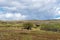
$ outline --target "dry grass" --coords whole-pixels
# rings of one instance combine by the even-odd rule
[[[25,23],[25,22],[32,22],[32,23],[37,23],[37,22],[40,23],[40,26],[41,24],[45,23],[45,24],[48,24],[48,23],[59,23],[60,24],[60,21],[48,21],[48,20],[47,21],[34,21],[33,19],[32,21],[23,21],[22,23],[21,22],[19,23],[19,21],[18,22],[12,22],[12,25],[14,25],[14,27],[11,26],[11,27],[7,27],[6,24],[4,24],[5,26],[2,27],[0,27],[0,40],[60,40],[60,33],[59,32],[43,31],[40,30],[40,27],[35,29],[35,28],[32,28],[32,30],[25,30],[25,29],[21,30],[21,27],[23,23]],[[16,25],[19,27],[16,27]],[[18,26],[17,24],[19,24]],[[2,25],[3,25],[3,22]],[[15,24],[16,23],[16,25]],[[1,25],[0,25],[1,26]],[[9,26],[9,25],[8,25]],[[6,26],[6,27],[5,26]]]
[[[60,40],[60,33],[53,32],[43,31],[34,31],[22,30],[0,30],[0,40]]]

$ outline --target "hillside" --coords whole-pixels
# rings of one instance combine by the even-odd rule
[[[60,20],[25,20],[23,21],[0,21],[0,40],[60,40]],[[27,29],[28,27],[32,29]],[[27,28],[26,29],[26,27],[27,27]]]

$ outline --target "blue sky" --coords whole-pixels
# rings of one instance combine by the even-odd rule
[[[0,20],[42,20],[55,19],[60,19],[60,0],[0,0]]]

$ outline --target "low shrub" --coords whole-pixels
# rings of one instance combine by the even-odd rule
[[[24,29],[31,30],[34,25],[32,24],[34,23],[27,22],[29,23],[24,23],[23,25]]]
[[[52,23],[48,24],[42,24],[40,28],[41,30],[52,31],[60,31],[60,24],[55,23]]]

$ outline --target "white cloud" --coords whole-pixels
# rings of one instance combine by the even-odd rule
[[[7,0],[0,0],[0,2],[5,2]]]
[[[9,9],[10,7],[13,8],[14,7],[18,9],[22,9],[27,8],[27,6],[20,2],[18,1],[20,0],[2,0],[1,2],[0,0],[0,5],[1,7],[5,7]],[[28,4],[28,3],[27,2],[27,4]]]
[[[17,8],[15,7],[1,7],[4,9],[14,11],[12,10],[17,10]]]
[[[44,6],[43,8],[46,8],[46,6],[49,7],[48,5],[52,4],[51,5],[56,2],[56,0],[15,0],[15,1],[14,0],[3,0],[2,2],[4,2],[4,4],[3,3],[0,3],[1,4],[4,5],[6,8],[8,6],[16,7],[17,9],[25,9],[28,8],[28,9],[37,9],[37,8],[41,8],[42,6]],[[21,2],[21,1],[23,1]],[[24,2],[22,3],[22,2]]]
[[[24,15],[19,14],[21,13],[16,13],[13,15],[17,18],[23,19],[27,17]]]
[[[60,15],[60,7],[56,7],[55,9],[55,13],[56,15]]]
[[[8,20],[8,19],[13,20],[11,19],[16,20],[22,20],[26,18],[28,16],[24,15],[20,14],[22,13],[4,13],[6,14],[1,13],[0,15],[0,19],[3,19]],[[5,19],[5,18],[6,18],[7,19]]]
[[[58,15],[60,15],[60,11],[58,11]]]
[[[26,15],[22,15],[22,14],[27,14],[27,15],[30,15],[29,17],[31,17],[31,14],[33,17],[38,19],[38,18],[41,18],[42,19],[42,16],[45,19],[46,18],[47,19],[48,17],[52,17],[60,14],[60,11],[58,7],[56,7],[56,4],[55,4],[57,0],[0,0],[0,8],[2,8],[4,13],[6,13],[4,14],[2,13],[2,14],[0,14],[1,17],[2,19],[3,17],[9,19],[10,17],[11,19],[25,19],[26,18]],[[7,13],[7,12],[9,12]],[[37,14],[37,13],[39,13]],[[56,7],[56,8],[55,7]],[[16,13],[15,13],[16,12]],[[21,12],[21,13],[20,12]],[[46,13],[45,13],[46,12]],[[47,15],[48,14],[48,15]],[[36,16],[35,15],[36,15]],[[39,15],[39,16],[38,16]]]
[[[43,5],[45,9],[45,6],[50,7],[47,5],[51,5],[55,3],[57,1],[55,0],[32,0],[32,8],[35,8],[33,9],[37,8],[41,8]]]
[[[2,15],[5,15],[6,18],[12,18],[13,16],[13,14],[11,13],[7,13]]]
[[[60,19],[60,17],[56,17],[58,18],[53,18],[56,19]]]

